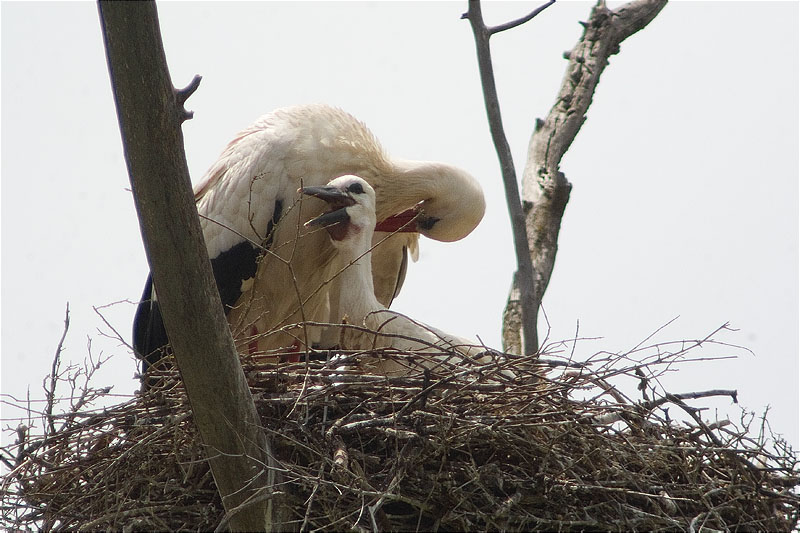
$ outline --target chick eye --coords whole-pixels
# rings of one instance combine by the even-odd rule
[[[347,187],[347,191],[356,194],[360,194],[364,193],[364,190],[362,184],[358,182],[356,182]]]

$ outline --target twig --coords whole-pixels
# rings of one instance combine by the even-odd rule
[[[60,356],[63,350],[63,346],[69,327],[70,322],[69,313],[69,303],[67,302],[66,307],[63,332],[58,344],[52,363],[50,379],[50,388],[45,387],[47,401],[45,411],[46,417],[51,434],[56,432],[53,415],[53,411],[55,400],[55,392],[59,374],[60,360]]]
[[[267,488],[261,488],[259,493],[252,494],[248,499],[226,512],[222,519],[215,529],[215,533],[224,531],[229,527],[230,521],[234,516],[250,506],[258,503],[267,502],[271,507],[274,497],[284,494],[279,491],[268,490]]]
[[[488,28],[488,31],[490,35],[514,28],[529,21],[536,16],[542,11],[554,3],[555,3],[555,0],[550,0],[550,1],[538,7],[525,16],[515,20]]]
[[[105,324],[117,337],[111,337],[107,335],[100,331],[100,334],[119,341],[121,343],[132,352],[134,351],[133,347],[128,343],[124,339],[120,333],[112,326],[106,318],[100,311],[104,306],[96,307],[98,306],[93,306],[94,311],[101,319]],[[120,303],[119,301],[114,303]]]

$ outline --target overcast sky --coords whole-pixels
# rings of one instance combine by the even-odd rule
[[[627,40],[604,73],[586,123],[561,165],[574,188],[563,222],[555,271],[544,302],[552,341],[581,336],[574,358],[585,359],[600,351],[625,352],[673,318],[679,318],[654,337],[654,342],[702,338],[727,321],[738,330],[714,338],[752,351],[717,345],[697,352],[704,357],[736,355],[737,359],[686,363],[662,381],[672,393],[736,387],[742,407],[760,414],[769,404],[772,428],[798,446],[798,2],[673,2],[642,32]],[[162,35],[174,85],[185,86],[196,73],[204,79],[187,106],[196,116],[184,125],[187,159],[196,183],[234,134],[264,113],[288,104],[322,102],[339,106],[365,121],[391,154],[401,158],[442,160],[465,168],[480,181],[488,201],[487,214],[479,228],[465,240],[449,244],[422,241],[420,261],[412,266],[395,308],[446,331],[500,346],[500,319],[514,267],[512,242],[498,166],[485,118],[469,22],[459,19],[467,3],[194,3],[159,3]],[[9,395],[38,397],[62,331],[65,305],[69,301],[72,321],[65,345],[67,359],[83,361],[91,338],[92,354],[112,355],[96,385],[114,384],[114,393],[127,395],[137,388],[133,355],[97,330],[109,332],[92,308],[120,302],[104,310],[107,320],[130,342],[130,322],[148,270],[123,158],[95,3],[2,3],[2,359],[3,427],[16,427],[18,412],[8,407]],[[492,38],[493,55],[506,131],[521,176],[533,123],[552,106],[567,62],[561,56],[576,43],[592,4],[559,2],[528,24]],[[491,25],[521,16],[537,3],[486,3],[484,14]],[[738,420],[739,408],[726,399],[696,403]]]

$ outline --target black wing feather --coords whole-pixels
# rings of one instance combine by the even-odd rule
[[[262,248],[247,241],[242,241],[211,259],[212,269],[224,308],[226,316],[242,294],[242,282],[255,276]],[[133,325],[133,345],[136,356],[143,361],[143,373],[163,357],[168,347],[168,340],[158,301],[154,296],[152,274],[148,274],[143,294],[135,315]],[[278,222],[282,214],[282,200],[275,201],[273,216],[268,224],[264,248],[268,248],[272,245],[274,227]]]
[[[157,362],[163,355],[162,351],[168,343],[167,335],[163,323],[158,301],[154,297],[152,279],[152,275],[148,274],[141,300],[137,308],[133,324],[133,346],[136,356],[143,361],[142,373],[146,372],[147,368]]]
[[[398,295],[404,283],[405,278],[407,273],[408,263],[408,248],[405,246],[403,246],[402,251],[402,259],[398,274],[394,291],[392,298],[392,302]],[[387,307],[391,305],[390,301]]]

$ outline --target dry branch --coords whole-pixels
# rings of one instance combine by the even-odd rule
[[[593,9],[587,22],[583,23],[584,33],[572,51],[567,54],[568,64],[556,102],[544,121],[538,120],[529,144],[528,157],[522,180],[522,197],[527,229],[528,243],[533,265],[533,305],[539,309],[553,270],[557,249],[557,240],[564,211],[570,196],[571,185],[559,168],[562,159],[584,122],[601,74],[607,65],[609,57],[619,52],[619,46],[625,39],[642,29],[666,6],[666,0],[639,0],[628,3],[615,10],[609,10],[601,0]],[[521,345],[519,324],[522,313],[519,281],[516,277],[504,314],[503,339],[505,351],[517,351]]]

